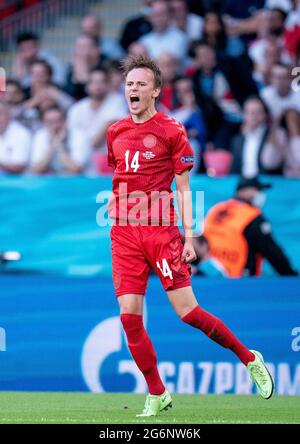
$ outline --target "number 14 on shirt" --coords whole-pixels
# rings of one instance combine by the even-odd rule
[[[126,172],[128,172],[131,168],[135,174],[140,166],[139,161],[139,155],[140,151],[136,151],[133,156],[130,164],[129,154],[130,156],[130,150],[126,150],[125,155]]]

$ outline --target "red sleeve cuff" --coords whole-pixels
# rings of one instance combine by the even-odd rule
[[[185,164],[182,164],[181,166],[174,169],[175,174],[182,174],[185,170],[189,170],[189,171],[193,168],[194,164],[192,163],[187,164],[189,163]]]

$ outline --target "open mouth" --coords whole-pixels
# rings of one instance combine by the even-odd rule
[[[131,104],[132,103],[137,102],[141,101],[140,100],[138,96],[131,96],[130,99]]]

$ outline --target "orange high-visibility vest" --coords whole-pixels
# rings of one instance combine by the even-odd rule
[[[259,209],[247,203],[234,199],[229,200],[215,205],[208,213],[205,219],[204,226],[204,234],[208,240],[212,256],[219,260],[223,265],[229,277],[242,277],[247,262],[248,254],[248,246],[247,241],[243,233],[245,228],[257,217],[261,214]],[[256,257],[256,274],[260,274],[261,257]]]

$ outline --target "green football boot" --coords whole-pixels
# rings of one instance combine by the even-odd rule
[[[141,414],[138,414],[135,416],[140,417],[147,417],[154,416],[158,415],[159,412],[166,411],[171,408],[172,408],[172,399],[170,394],[166,389],[165,392],[161,395],[153,395],[149,394],[147,395],[143,411]]]
[[[258,390],[260,394],[264,399],[268,399],[272,396],[274,389],[274,383],[272,377],[264,363],[263,357],[260,352],[254,350],[250,350],[255,356],[255,360],[247,364],[247,368],[249,372],[251,378],[256,385]]]

